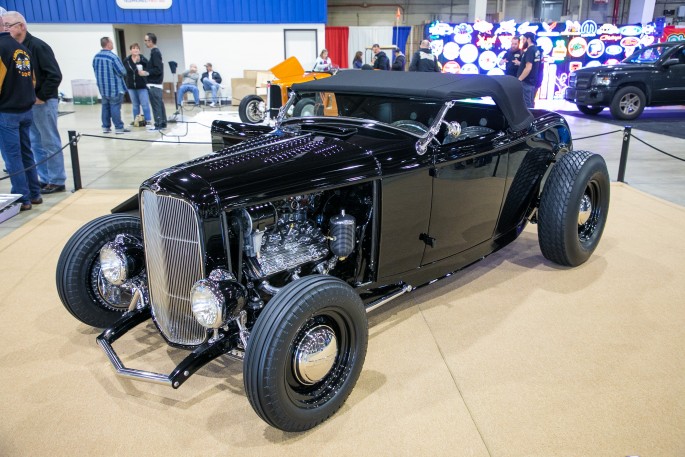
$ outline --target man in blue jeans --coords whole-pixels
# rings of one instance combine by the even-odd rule
[[[58,89],[62,79],[61,71],[51,47],[43,41],[33,36],[28,32],[26,22],[23,16],[17,12],[9,12],[4,17],[4,21],[10,23],[19,22],[16,26],[12,27],[9,31],[13,38],[26,47],[30,51],[36,82],[36,101],[32,109],[33,121],[30,131],[31,144],[41,186],[41,194],[48,194],[65,191],[66,176],[62,146],[57,124],[58,112]]]
[[[117,55],[112,52],[113,46],[112,40],[108,37],[103,37],[100,41],[102,50],[93,58],[93,66],[96,78],[98,88],[102,97],[102,133],[111,133],[111,123],[114,124],[116,134],[122,134],[131,131],[125,127],[121,118],[121,105],[123,101],[123,94],[126,92],[125,79],[126,72],[122,62]]]
[[[18,25],[18,21],[10,22],[2,16],[4,31],[0,33],[0,149],[11,183],[11,193],[20,194],[21,211],[30,210],[33,204],[41,204],[40,188],[31,146],[29,133],[32,120],[31,108],[35,101],[35,81],[28,49],[19,43],[10,35],[9,30]]]

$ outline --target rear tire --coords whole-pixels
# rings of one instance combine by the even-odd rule
[[[596,115],[603,111],[604,107],[595,106],[581,105],[577,105],[578,110],[584,114],[589,115]]]
[[[56,272],[56,284],[59,296],[66,309],[80,321],[93,327],[107,328],[117,321],[128,308],[132,298],[129,290],[108,283],[102,276],[100,269],[99,252],[103,245],[114,240],[117,234],[124,233],[142,239],[141,221],[138,217],[122,214],[113,214],[100,217],[83,226],[72,236],[63,249],[58,261]]]
[[[242,122],[253,124],[255,124],[263,121],[265,117],[265,111],[262,106],[264,102],[261,97],[254,95],[248,95],[241,100],[239,107],[239,116]]]
[[[540,247],[544,257],[558,264],[568,266],[577,266],[585,262],[595,250],[601,238],[607,219],[610,196],[610,188],[609,177],[604,159],[599,155],[584,151],[571,151],[560,158],[553,167],[542,192],[538,216],[539,223],[538,230]]]
[[[628,86],[620,89],[615,94],[611,104],[611,113],[614,118],[621,120],[633,120],[640,116],[645,107],[646,101],[646,97],[643,91],[636,87],[632,86]]]
[[[295,432],[311,429],[334,414],[349,396],[360,374],[365,358],[368,339],[368,326],[365,309],[359,295],[348,285],[334,276],[312,275],[297,280],[287,285],[273,297],[259,316],[251,332],[244,358],[244,387],[250,403],[257,414],[270,425],[284,431]]]
[[[322,113],[317,113],[317,108],[314,99],[310,98],[304,98],[296,103],[293,110],[293,117],[306,117],[319,115]]]

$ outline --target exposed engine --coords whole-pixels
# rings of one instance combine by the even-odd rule
[[[319,195],[314,194],[291,197],[284,200],[246,208],[242,210],[238,218],[243,236],[243,251],[245,256],[246,274],[251,280],[259,280],[286,271],[296,271],[301,265],[329,260],[332,254],[337,258],[344,258],[352,252],[355,246],[355,234],[356,226],[354,217],[342,213],[324,221],[320,215],[315,221],[314,209],[318,204]],[[328,235],[324,235],[322,229],[324,225],[329,226]]]

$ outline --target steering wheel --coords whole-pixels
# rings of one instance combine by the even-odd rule
[[[425,135],[428,131],[428,127],[420,122],[412,120],[399,120],[391,123],[390,125],[404,130],[408,132],[420,135]]]

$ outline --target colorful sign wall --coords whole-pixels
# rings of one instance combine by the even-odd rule
[[[537,46],[541,48],[543,57],[542,78],[538,95],[539,99],[562,99],[569,73],[580,68],[617,63],[634,52],[638,48],[658,42],[664,31],[662,23],[634,24],[619,26],[611,24],[598,24],[590,20],[581,23],[574,21],[547,23],[517,23],[512,20],[499,23],[482,22],[454,24],[435,22],[426,26],[424,35],[430,40],[433,53],[437,55],[443,67],[443,72],[470,74],[504,74],[504,63],[500,64],[501,59],[511,45],[511,38],[529,32],[535,33]]]

